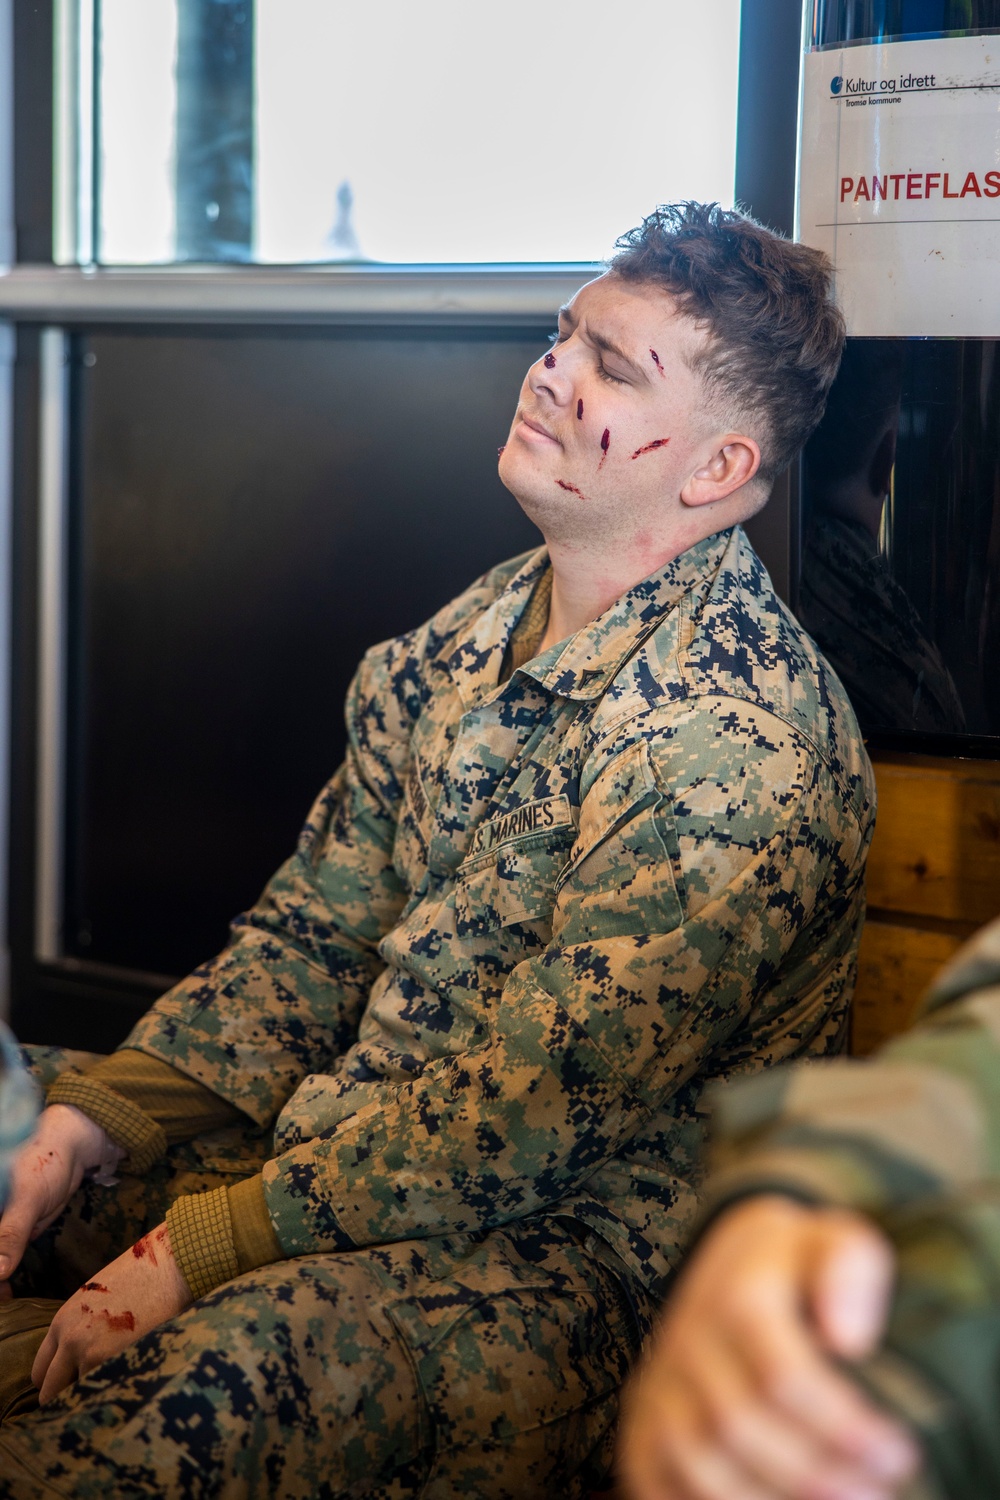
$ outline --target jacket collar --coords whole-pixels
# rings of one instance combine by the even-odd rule
[[[530,554],[497,596],[471,623],[471,628],[462,629],[457,644],[444,663],[464,704],[469,707],[497,688],[500,671],[510,637],[530,598],[535,585],[548,566],[548,551],[543,547]]]
[[[702,540],[619,597],[604,613],[567,640],[557,644],[519,669],[554,695],[585,701],[600,697],[625,662],[685,596],[692,594],[708,595],[734,533],[727,530]],[[469,706],[497,688],[500,668],[509,639],[538,579],[548,565],[548,551],[543,547],[531,555],[489,607],[481,614],[446,664],[464,703]]]

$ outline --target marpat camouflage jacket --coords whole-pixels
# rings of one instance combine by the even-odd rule
[[[544,550],[499,566],[419,629],[367,652],[347,698],[348,757],[313,807],[296,852],[234,928],[230,946],[155,1004],[126,1042],[195,1077],[274,1132],[275,1156],[264,1169],[264,1192],[280,1243],[289,1255],[447,1233],[474,1234],[539,1209],[560,1211],[596,1229],[650,1288],[660,1287],[693,1215],[702,1143],[702,1092],[707,1078],[841,1049],[863,907],[863,868],[874,817],[873,779],[852,712],[837,679],[779,599],[740,529],[708,538],[629,591],[595,622],[497,683],[508,639],[548,562]]]

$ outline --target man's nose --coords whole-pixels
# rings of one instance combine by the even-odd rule
[[[566,404],[572,399],[573,385],[573,364],[571,354],[561,346],[558,350],[551,350],[532,365],[528,372],[528,382],[533,394],[537,397],[545,393],[558,404]]]

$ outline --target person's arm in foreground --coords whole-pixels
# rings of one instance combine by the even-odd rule
[[[631,1500],[884,1500],[915,1467],[917,1451],[905,1430],[875,1407],[833,1361],[858,1359],[871,1352],[885,1326],[893,1274],[892,1248],[866,1219],[837,1210],[818,1210],[781,1197],[761,1195],[726,1211],[705,1235],[684,1271],[624,1396],[619,1439],[618,1476]]]
[[[963,1495],[993,1495],[990,1477],[968,1489],[970,1467],[977,1469],[977,1399],[983,1403],[982,1429],[994,1428],[1000,1391],[977,1373],[984,1360],[962,1358],[970,1318],[984,1347],[995,1345],[1000,1312],[993,1290],[1000,1272],[1000,1222],[991,1204],[1000,1170],[1000,989],[1000,924],[992,924],[946,970],[929,998],[934,1011],[915,1031],[889,1044],[876,1061],[798,1067],[763,1076],[720,1095],[718,1169],[709,1186],[710,1221],[684,1269],[624,1400],[618,1467],[628,1500],[876,1500],[902,1493],[919,1462],[918,1447],[899,1414],[928,1442],[935,1474],[947,1470]],[[889,1364],[868,1359],[888,1329]]]

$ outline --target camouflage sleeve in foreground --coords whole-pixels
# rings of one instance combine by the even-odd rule
[[[856,925],[840,919],[853,907],[860,921],[866,836],[809,744],[757,707],[725,699],[697,699],[673,717],[671,732],[626,744],[615,741],[594,757],[569,867],[555,898],[551,942],[541,954],[512,969],[492,1013],[487,1040],[467,1051],[430,1061],[414,1082],[380,1089],[380,1099],[278,1156],[264,1167],[265,1193],[279,1239],[289,1255],[451,1232],[482,1232],[564,1198],[617,1154],[697,1074],[730,1058],[745,1067],[840,1025],[848,996]],[[818,1001],[797,1000],[772,983],[811,915],[836,890],[842,904],[827,951],[815,933]],[[442,928],[478,921],[488,883],[472,902],[468,883],[447,897],[456,909]],[[831,983],[839,972],[844,995],[840,1014],[831,1014]],[[523,870],[519,891],[522,902],[530,899],[531,868]],[[754,1036],[755,1060],[744,1057],[747,1034]]]
[[[707,1200],[713,1213],[732,1198],[773,1186],[804,1197],[878,1213],[906,1206],[926,1197],[947,1195],[1000,1175],[1000,920],[980,932],[945,969],[928,996],[925,1016],[916,1027],[887,1044],[874,1059],[807,1062],[756,1076],[719,1091],[715,1098],[715,1145]]]
[[[405,899],[391,860],[410,726],[403,713],[390,717],[400,698],[379,704],[377,713],[364,701],[367,687],[362,666],[347,697],[348,750],[345,762],[316,800],[291,858],[274,875],[256,905],[233,922],[230,945],[163,996],[137,1024],[122,1046],[160,1056],[242,1110],[261,1126],[269,1125],[306,1074],[326,1069],[352,1042],[373,981],[384,966],[376,948],[395,922]]]
[[[929,1012],[914,1030],[887,1045],[876,1060],[801,1065],[743,1083],[720,1096],[718,1166],[709,1186],[712,1213],[747,1193],[771,1190],[868,1211],[891,1239],[896,1253],[896,1291],[883,1346],[856,1374],[867,1389],[918,1433],[927,1462],[905,1500],[995,1500],[1000,1491],[1000,920],[982,931],[945,969],[928,997]]]

